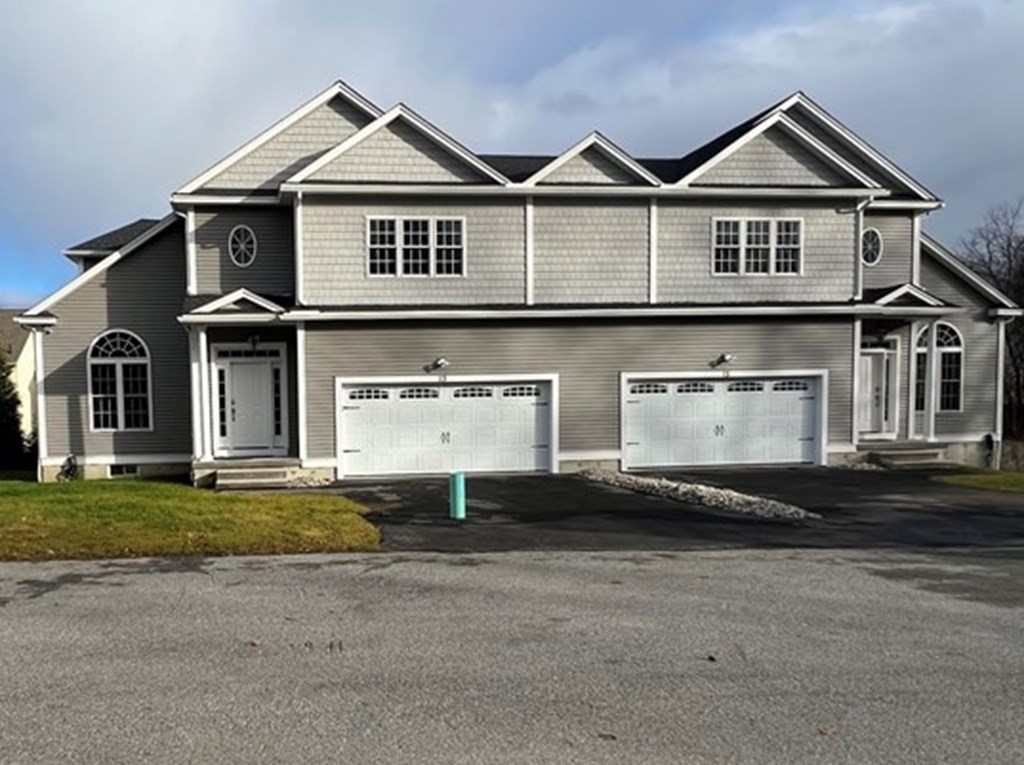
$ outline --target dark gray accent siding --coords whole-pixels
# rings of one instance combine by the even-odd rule
[[[294,295],[295,268],[294,261],[294,210],[290,208],[244,206],[201,210],[196,212],[196,271],[199,294],[225,294],[244,287],[258,293],[274,295]],[[250,266],[242,268],[233,263],[228,253],[228,237],[233,227],[243,224],[249,226],[257,238],[257,256]]]
[[[881,259],[873,266],[863,266],[863,283],[865,288],[879,288],[909,283],[912,277],[913,215],[888,215],[870,214],[864,216],[864,229],[875,228],[882,236],[883,248]]]
[[[413,327],[406,323],[307,324],[308,447],[311,458],[335,457],[335,377],[400,376],[423,375],[423,366],[441,355],[450,361],[449,375],[560,374],[559,410],[561,451],[619,450],[620,380],[621,372],[709,372],[708,363],[724,351],[735,355],[732,370],[829,369],[829,434],[832,442],[850,443],[853,322],[733,321],[691,321],[645,320],[595,321],[566,320],[527,322],[432,322]]]
[[[454,183],[464,182],[469,183],[494,182],[466,162],[407,124],[399,118],[358,143],[312,174],[308,181],[347,182]]]
[[[786,133],[776,126],[769,129],[693,180],[693,185],[776,186],[815,187],[846,186],[851,184],[851,179],[809,149],[805,144]]]
[[[536,304],[646,302],[648,298],[649,257],[649,213],[647,200],[617,200],[613,201],[557,199],[537,199],[535,203],[534,228],[534,294]]]
[[[635,185],[641,182],[638,178],[597,149],[590,147],[570,159],[540,182],[541,185],[553,184],[616,185]]]
[[[659,200],[658,298],[660,302],[738,303],[760,301],[844,301],[852,298],[855,269],[855,223],[854,214],[837,212],[837,208],[846,206],[832,202],[786,207],[767,202],[757,205]],[[712,222],[714,218],[799,218],[803,220],[803,273],[799,275],[712,275]]]
[[[206,184],[204,188],[248,190],[262,190],[274,188],[289,177],[369,123],[371,118],[339,96],[312,112],[223,171]]]
[[[309,305],[522,304],[525,299],[525,208],[522,200],[486,200],[430,198],[348,197],[344,198],[311,198],[303,205],[304,300]],[[464,233],[465,277],[403,277],[369,276],[367,272],[367,219],[374,216],[415,217],[460,217],[465,219]]]
[[[180,221],[57,303],[51,310],[60,322],[44,340],[46,411],[49,455],[58,457],[71,452],[78,456],[176,453],[191,454],[190,384],[188,343],[186,330],[176,320],[184,299],[185,269],[183,225]],[[90,432],[86,349],[101,332],[117,328],[132,331],[148,345],[151,362],[151,391],[153,407],[153,431]]]

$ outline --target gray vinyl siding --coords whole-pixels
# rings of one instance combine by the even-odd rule
[[[203,188],[214,188],[244,190],[260,190],[269,189],[296,173],[326,151],[345,140],[370,122],[371,118],[339,96],[318,108],[223,171],[208,182]]]
[[[910,215],[873,215],[864,216],[864,229],[875,228],[881,235],[883,243],[882,257],[874,266],[863,266],[863,283],[865,288],[877,288],[900,285],[910,282],[912,277],[913,219]]]
[[[917,194],[905,184],[900,181],[893,175],[885,171],[879,167],[864,160],[860,154],[851,149],[849,145],[845,140],[841,140],[817,121],[811,114],[798,105],[788,111],[787,115],[823,144],[854,167],[886,188],[899,193]]]
[[[639,181],[633,174],[623,168],[600,151],[592,147],[573,157],[555,171],[541,181],[541,185],[550,184],[593,184],[604,185],[611,184],[626,185],[635,184]]]
[[[602,201],[594,199],[536,199],[534,216],[534,297],[537,304],[646,302],[648,298],[649,258],[649,210],[647,200]]]
[[[273,295],[294,295],[295,268],[294,263],[294,213],[292,208],[241,206],[196,211],[196,271],[199,294],[225,294],[242,287],[258,293]],[[228,239],[232,228],[242,224],[249,226],[257,238],[257,256],[250,266],[241,269],[233,263],[228,253]]]
[[[619,450],[620,372],[708,372],[708,363],[725,350],[735,355],[733,370],[829,369],[828,426],[830,441],[849,444],[851,423],[852,322],[801,322],[764,320],[759,322],[636,320],[605,322],[567,320],[560,322],[433,322],[412,327],[406,323],[309,324],[307,330],[308,447],[311,458],[335,457],[335,377],[409,376],[422,374],[422,366],[440,355],[452,361],[448,371],[451,375],[559,374],[560,451]]]
[[[103,455],[162,454],[189,454],[191,450],[189,355],[186,330],[177,322],[184,298],[185,272],[183,226],[180,221],[148,243],[61,300],[51,310],[60,321],[44,339],[46,417],[49,455],[59,457],[71,452],[80,458]],[[153,431],[90,432],[88,390],[87,349],[95,337],[110,329],[125,329],[135,333],[149,346]]]
[[[315,198],[306,202],[303,207],[304,301],[312,305],[416,305],[523,304],[525,297],[525,208],[521,200],[428,199],[366,197],[343,199]],[[395,217],[464,217],[464,253],[466,274],[462,277],[403,277],[371,276],[367,275],[367,219],[374,216]]]
[[[785,207],[767,203],[756,206],[746,206],[667,200],[659,200],[658,302],[732,303],[760,301],[845,301],[852,298],[855,266],[855,220],[852,214],[836,212],[836,203]],[[803,220],[803,275],[712,275],[712,222],[713,218],[799,218]]]
[[[971,309],[967,315],[952,315],[946,321],[960,330],[964,343],[963,412],[936,412],[936,437],[986,433],[995,430],[996,377],[998,350],[998,329],[995,323],[988,323],[986,313],[990,305],[987,300],[960,278],[925,254],[922,254],[921,271],[922,286],[945,301]]]
[[[809,149],[802,143],[776,127],[768,130],[751,140],[747,144],[694,180],[694,185],[773,186],[817,187],[849,185],[850,179]]]
[[[345,152],[311,175],[308,180],[312,182],[375,182],[418,183],[479,183],[485,180],[483,175],[418,131],[399,119],[382,128]]]
[[[211,352],[209,358],[213,360],[212,347],[219,343],[238,343],[251,342],[252,335],[257,335],[260,342],[271,343],[287,343],[286,363],[288,427],[288,455],[294,457],[298,455],[298,439],[297,372],[295,330],[291,327],[271,327],[262,325],[258,327],[210,327],[208,334],[208,342]],[[214,396],[213,404],[214,412],[212,416],[216,417],[217,403]]]

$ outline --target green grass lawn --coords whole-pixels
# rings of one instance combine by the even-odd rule
[[[938,477],[934,480],[949,484],[969,488],[1005,492],[1024,493],[1024,471],[987,471],[985,472],[965,473]]]
[[[87,481],[39,485],[9,474],[0,477],[0,560],[29,560],[161,556],[264,554],[377,550],[380,540],[379,531],[360,514],[365,509],[338,495],[289,493],[265,494],[228,494],[196,489],[182,484],[139,480]]]

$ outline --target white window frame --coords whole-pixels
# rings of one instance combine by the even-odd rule
[[[963,413],[966,361],[966,346],[963,334],[959,329],[949,322],[938,322],[935,326],[936,332],[941,327],[945,327],[953,332],[959,340],[959,347],[944,347],[936,345],[935,351],[938,357],[938,372],[933,382],[936,387],[936,400],[935,413]],[[960,354],[958,407],[954,409],[942,408],[941,388],[942,384],[942,355],[954,353]],[[921,339],[929,329],[927,325],[918,332],[914,341],[915,357],[914,355],[915,373],[919,364],[918,359],[922,356],[927,357],[928,347],[920,347]],[[912,394],[912,404],[914,413],[924,413],[927,409],[927,398],[930,391],[924,390],[926,406],[922,408],[917,408],[917,386],[922,384],[919,373],[915,377],[915,385]]]
[[[135,433],[152,432],[154,427],[152,363],[152,356],[149,347],[141,337],[135,333],[121,328],[112,328],[102,332],[93,339],[86,352],[86,386],[88,402],[89,432],[98,433]],[[100,428],[95,426],[94,409],[94,396],[92,384],[92,368],[97,365],[115,365],[115,390],[118,428]],[[130,428],[125,426],[125,400],[123,376],[123,367],[127,364],[142,364],[146,366],[146,390],[148,426],[144,428],[134,427]],[[145,358],[129,357],[92,358],[93,347],[103,338],[114,333],[121,333],[131,336],[141,345],[146,354]]]
[[[377,278],[392,279],[396,278],[411,279],[435,278],[440,279],[464,279],[468,273],[467,225],[465,216],[447,215],[408,215],[400,216],[378,215],[367,215],[364,222],[365,274],[367,278]],[[429,265],[428,274],[404,273],[403,243],[404,225],[405,221],[427,221],[429,225]],[[396,272],[392,274],[375,274],[370,271],[370,251],[371,247],[370,236],[371,222],[380,220],[393,221],[395,226]],[[437,224],[441,222],[458,222],[461,230],[462,268],[459,274],[437,273],[437,253],[438,247]]]
[[[244,224],[238,224],[231,229],[228,235],[226,248],[228,256],[234,266],[244,269],[252,266],[257,258],[259,249],[258,242],[258,238],[255,232],[251,226]],[[240,263],[232,249],[232,245],[236,232],[241,230],[244,230],[248,232],[252,240],[252,258],[246,263]]]
[[[750,216],[746,217],[716,217],[711,218],[710,242],[711,246],[710,261],[710,274],[715,277],[766,277],[770,276],[785,277],[795,277],[802,276],[804,272],[806,227],[803,218],[793,217]],[[721,272],[716,270],[715,253],[717,246],[717,234],[719,223],[734,222],[739,224],[739,270],[735,272]],[[747,271],[746,263],[748,222],[768,222],[770,235],[769,248],[769,266],[768,271],[753,272]],[[778,241],[778,223],[795,223],[799,225],[798,267],[796,271],[777,271]]]
[[[885,244],[884,237],[878,228],[871,226],[863,229],[861,233],[861,243],[860,247],[861,257],[861,261],[864,266],[870,268],[874,267],[880,263],[884,255],[885,249]],[[868,262],[865,258],[864,240],[869,232],[873,232],[878,236],[879,244],[879,253],[877,258],[872,262]]]

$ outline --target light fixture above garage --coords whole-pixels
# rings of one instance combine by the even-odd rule
[[[709,362],[709,367],[713,368],[713,369],[732,362],[735,358],[734,354],[723,352],[715,359]]]
[[[450,363],[445,357],[439,357],[423,367],[424,371],[428,373],[439,371],[444,369],[450,365]]]

